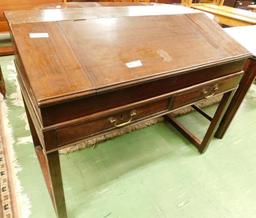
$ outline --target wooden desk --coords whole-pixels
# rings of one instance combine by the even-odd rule
[[[243,71],[244,64],[251,54],[232,39],[216,24],[201,13],[195,13],[179,14],[178,10],[174,10],[176,14],[172,15],[170,8],[160,7],[104,7],[65,9],[59,9],[56,17],[46,16],[43,11],[24,11],[6,13],[17,49],[16,62],[18,77],[36,151],[56,213],[59,218],[67,217],[58,150],[64,147],[73,145],[81,140],[128,125],[132,125],[159,116],[163,116],[193,142],[200,152],[205,151],[219,124],[241,79],[248,75],[249,71]],[[192,134],[172,117],[170,112],[184,106],[193,104],[205,98],[224,93],[213,119],[195,106],[194,107],[211,122],[204,138],[200,140]]]
[[[241,9],[234,8],[226,6],[223,6],[211,4],[202,3],[204,4],[197,3],[199,4],[192,4],[192,8],[207,12],[213,14],[215,17],[215,19],[218,23],[223,24],[229,26],[238,26],[255,25],[256,23],[256,13]]]

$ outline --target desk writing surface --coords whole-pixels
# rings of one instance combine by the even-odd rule
[[[191,15],[161,16],[142,17],[118,18],[94,19],[83,21],[65,21],[57,23],[60,27],[77,57],[84,71],[88,70],[91,74],[95,89],[99,89],[120,84],[151,77],[166,73],[170,74],[179,71],[221,61],[228,58],[239,56],[245,50],[238,46],[232,46],[228,37],[220,35],[221,29],[215,28],[211,21],[207,20],[206,16],[199,14],[189,14]],[[139,66],[129,67],[129,64],[137,61]],[[222,41],[221,46],[218,40]]]
[[[168,76],[235,60],[242,59],[250,56],[249,52],[232,39],[216,24],[201,13],[194,13],[183,15],[141,16],[105,18],[92,18],[85,20],[68,20],[54,22],[10,24],[20,58],[25,70],[25,78],[30,86],[37,103],[43,104],[49,99],[58,102],[59,98],[71,99],[78,94],[82,96],[94,95],[109,88],[114,89],[153,80],[164,76]],[[29,33],[47,33],[47,38],[31,38]]]

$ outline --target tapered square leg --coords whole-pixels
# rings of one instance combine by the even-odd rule
[[[39,139],[34,125],[25,102],[24,102],[28,120],[35,149],[38,158],[44,177],[47,187],[48,190],[51,197],[56,214],[58,218],[67,218],[67,214],[65,201],[63,185],[62,180],[60,163],[58,150],[47,154],[46,154],[42,148],[41,144]]]
[[[62,180],[61,171],[58,151],[57,151],[47,154],[46,155],[46,159],[48,167],[49,176],[50,180],[49,184],[51,185],[51,190],[52,200],[55,208],[55,212],[56,212],[58,218],[67,218],[66,204],[65,203],[64,193]]]

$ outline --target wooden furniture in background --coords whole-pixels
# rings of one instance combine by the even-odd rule
[[[0,56],[2,56],[13,55],[15,50],[16,49],[12,46],[2,46],[4,47],[0,47]]]
[[[14,47],[11,45],[10,40],[10,38],[8,41],[9,35],[8,33],[8,36],[4,36],[3,38],[1,34],[0,42],[4,43],[5,45],[6,46],[2,46],[0,43],[0,57],[3,56],[9,55],[13,55],[14,53]],[[6,95],[6,88],[4,80],[1,69],[1,65],[0,68],[0,92],[4,97],[5,99]]]
[[[222,5],[232,7],[234,8],[247,9],[248,6],[251,5],[255,4],[253,0],[182,0],[182,4],[187,6],[190,7],[194,4],[200,3],[201,4],[211,4],[215,5],[222,6]]]
[[[184,8],[185,15],[181,14],[181,6],[158,7],[146,6],[139,7],[98,7],[61,9],[55,18],[43,16],[44,10],[12,12],[6,13],[18,51],[15,60],[18,76],[33,139],[35,148],[57,216],[61,218],[67,217],[58,150],[64,147],[73,145],[81,140],[128,125],[132,125],[159,116],[163,116],[189,139],[193,142],[200,152],[205,151],[229,105],[233,93],[239,85],[251,72],[243,70],[244,63],[252,55],[222,31],[220,26],[210,20],[202,13],[196,13],[188,8]],[[196,103],[201,100],[218,94],[224,94],[216,112],[212,118],[207,115],[195,106],[200,113],[210,120],[210,125],[203,140],[199,140],[172,117],[170,112],[179,108]],[[101,18],[94,18],[101,14]]]
[[[248,5],[248,9],[254,12],[256,12],[256,5]]]
[[[6,90],[3,76],[1,68],[1,65],[0,68],[0,92],[3,96],[5,99],[6,95]]]
[[[215,17],[216,22],[223,25],[230,26],[236,26],[255,25],[256,23],[256,13],[251,12],[246,10],[235,8],[233,8],[238,7],[240,3],[238,2],[234,2],[234,3],[234,7],[230,7],[228,6],[223,5],[224,1],[225,0],[215,0],[210,3],[209,2],[205,3],[201,3],[201,1],[198,2],[200,3],[193,3],[193,0],[182,0],[182,4],[188,7],[192,7],[192,8],[213,14]]]
[[[188,7],[192,7],[192,5],[200,3],[201,4],[208,4],[219,5],[223,5],[224,1],[225,0],[194,0],[196,1],[190,0],[181,0],[181,4]]]
[[[247,6],[255,3],[254,2],[253,0],[225,0],[220,3],[222,4],[214,3],[217,5],[223,5],[231,7],[243,9],[247,9]],[[198,0],[194,2],[195,3],[211,3],[210,1],[204,0]]]
[[[223,5],[231,7],[234,7],[236,3],[237,0],[224,0]]]
[[[248,6],[251,5],[255,4],[255,2],[251,0],[236,0],[234,6],[236,8],[244,9],[248,9]]]
[[[238,26],[255,25],[256,23],[256,13],[241,9],[234,8],[226,6],[222,6],[210,4],[203,4],[197,3],[199,4],[192,4],[192,8],[196,9],[213,14],[215,17],[215,19],[218,23],[229,26]]]

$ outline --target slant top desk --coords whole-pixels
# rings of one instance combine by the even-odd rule
[[[234,92],[244,79],[251,74],[251,64],[244,65],[252,55],[244,48],[228,35],[215,23],[202,13],[198,13],[190,9],[181,10],[182,6],[141,6],[132,6],[128,7],[98,7],[6,12],[13,38],[17,51],[15,63],[17,67],[18,77],[37,154],[41,164],[49,192],[58,217],[63,218],[67,217],[58,152],[62,148],[84,139],[119,128],[159,116],[163,116],[189,139],[193,142],[200,152],[205,151],[229,105]],[[170,112],[190,104],[211,122],[202,141],[196,137],[172,117]],[[223,93],[222,99],[213,118],[208,115],[195,105],[199,100]]]

